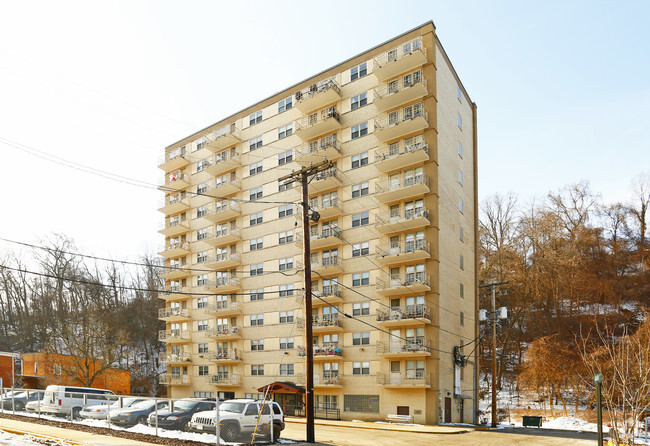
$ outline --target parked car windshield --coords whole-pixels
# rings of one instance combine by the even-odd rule
[[[243,412],[246,405],[245,403],[223,402],[219,407],[220,411],[237,413],[241,413]]]
[[[188,411],[195,407],[198,403],[199,402],[195,401],[179,400],[181,401],[176,401],[173,406],[174,407],[174,411]]]

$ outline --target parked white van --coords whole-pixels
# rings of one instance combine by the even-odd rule
[[[40,409],[42,413],[47,413],[57,415],[71,415],[74,419],[78,418],[79,412],[86,406],[106,404],[109,405],[117,401],[118,397],[110,390],[71,386],[50,385],[46,388]]]

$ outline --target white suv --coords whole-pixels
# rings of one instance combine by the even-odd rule
[[[74,419],[78,418],[80,411],[87,406],[104,404],[109,405],[117,401],[117,396],[110,390],[81,387],[51,385],[46,388],[40,408],[40,412],[63,416],[69,415]]]
[[[247,399],[233,399],[218,404],[219,412],[220,437],[227,442],[236,441],[240,436],[253,434],[259,419],[258,435],[270,437],[271,433],[271,417],[273,421],[273,439],[277,440],[285,426],[284,415],[281,408],[277,403],[269,401],[265,403],[259,400]],[[216,433],[215,421],[216,413],[214,410],[195,413],[188,425],[188,430],[195,432],[205,432]],[[261,416],[259,415],[261,406],[264,405]]]

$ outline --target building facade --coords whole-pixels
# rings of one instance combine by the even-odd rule
[[[167,324],[159,337],[167,346],[162,355],[167,371],[161,378],[172,397],[203,396],[246,397],[274,381],[305,385],[303,234],[300,184],[284,185],[277,178],[327,158],[334,166],[314,176],[309,183],[309,212],[318,214],[309,227],[313,286],[314,382],[316,408],[338,410],[341,419],[385,419],[387,414],[409,414],[418,423],[471,422],[475,411],[475,355],[462,358],[464,345],[476,339],[477,158],[476,109],[464,89],[436,35],[433,23],[429,22],[316,75],[167,147],[159,166],[165,172],[159,188],[166,194],[159,208],[165,217],[162,224],[165,290],[159,295],[166,303],[159,316]],[[274,395],[286,403],[285,395]]]

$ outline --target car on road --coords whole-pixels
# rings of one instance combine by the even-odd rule
[[[79,416],[84,419],[95,419],[106,420],[110,411],[124,408],[128,408],[139,402],[145,400],[142,398],[124,398],[120,401],[117,401],[110,406],[102,405],[96,405],[84,407],[80,412]]]
[[[168,407],[168,402],[163,400],[159,401],[151,400],[143,400],[127,408],[117,409],[112,409],[109,413],[111,423],[121,426],[133,426],[137,424],[145,424],[148,416],[157,409],[160,410]]]
[[[216,404],[214,400],[202,399],[187,399],[173,402],[173,409],[169,408],[158,411],[156,423],[156,413],[152,412],[148,417],[147,424],[153,427],[157,425],[158,427],[170,430],[186,430],[188,423],[193,415],[197,412],[214,410]]]
[[[231,443],[244,436],[248,436],[254,432],[257,426],[259,435],[270,437],[271,433],[271,418],[273,423],[273,439],[277,440],[285,426],[284,415],[280,406],[275,402],[246,399],[235,399],[222,402],[218,405],[219,415],[220,438]],[[195,413],[188,425],[188,430],[195,432],[205,432],[216,433],[216,410]]]
[[[32,402],[37,402],[43,399],[43,392],[31,391],[25,391],[21,392],[12,392],[14,393],[3,396],[2,403],[2,408],[5,410],[24,411],[27,403]]]

